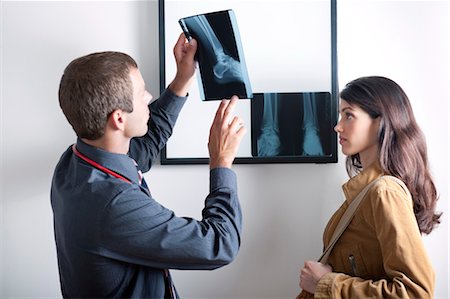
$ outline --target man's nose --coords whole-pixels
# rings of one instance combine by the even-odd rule
[[[153,97],[147,90],[146,92],[146,96],[145,100],[146,98],[146,103],[147,105],[150,104],[150,103],[153,98]]]

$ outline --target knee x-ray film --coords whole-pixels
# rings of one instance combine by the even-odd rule
[[[199,84],[200,94],[202,100],[220,100],[236,95],[240,98],[248,99],[253,97],[237,23],[233,10],[221,11],[187,17],[179,20],[180,25],[188,39],[195,38],[198,43],[197,56],[199,76],[198,80]]]

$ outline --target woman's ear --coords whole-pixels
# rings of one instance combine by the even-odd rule
[[[122,131],[125,129],[126,115],[123,110],[119,109],[117,109],[112,112],[108,118],[108,126],[110,126],[110,128],[114,130],[118,130]]]

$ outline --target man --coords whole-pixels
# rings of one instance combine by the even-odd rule
[[[238,147],[246,130],[239,117],[230,117],[238,99],[234,96],[231,101],[225,100],[220,104],[211,128],[208,146],[210,154],[210,193],[206,198],[202,221],[179,217],[153,199],[139,173],[149,171],[154,160],[169,138],[178,115],[184,103],[195,72],[194,56],[197,46],[195,39],[188,44],[182,33],[174,48],[177,71],[175,78],[157,101],[149,105],[152,95],[146,91],[144,81],[134,60],[126,54],[114,52],[95,53],[73,60],[65,70],[60,83],[59,96],[60,106],[78,137],[76,144],[67,149],[56,167],[52,183],[51,200],[54,216],[55,236],[62,293],[64,297],[79,297],[99,298],[110,297],[127,298],[178,298],[167,269],[214,269],[230,263],[236,255],[240,245],[241,211],[237,196],[236,176],[231,167]]]

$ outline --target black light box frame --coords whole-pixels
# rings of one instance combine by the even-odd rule
[[[239,164],[262,163],[337,163],[337,138],[333,128],[337,121],[338,93],[336,36],[336,0],[271,0],[265,1],[243,0],[236,1],[232,0],[159,0],[160,87],[161,93],[175,76],[176,66],[172,52],[174,44],[182,30],[177,20],[194,15],[230,9],[234,11],[239,29],[250,80],[254,95],[252,99],[240,99],[234,113],[243,118],[248,131],[242,142],[234,162]],[[202,101],[199,92],[199,83],[196,78],[189,93],[189,98],[180,114],[172,136],[161,153],[161,164],[207,164],[209,160],[207,145],[210,127],[219,103],[218,101]],[[278,141],[265,142],[262,128],[272,124],[274,119],[282,124],[274,132],[282,132]],[[316,136],[313,149],[300,139],[312,135],[305,130],[311,127],[311,111],[313,112]],[[279,151],[261,151],[261,148],[277,149],[281,146]],[[316,145],[321,140],[322,149]],[[297,144],[300,149],[291,149]],[[292,138],[286,135],[292,134]]]

